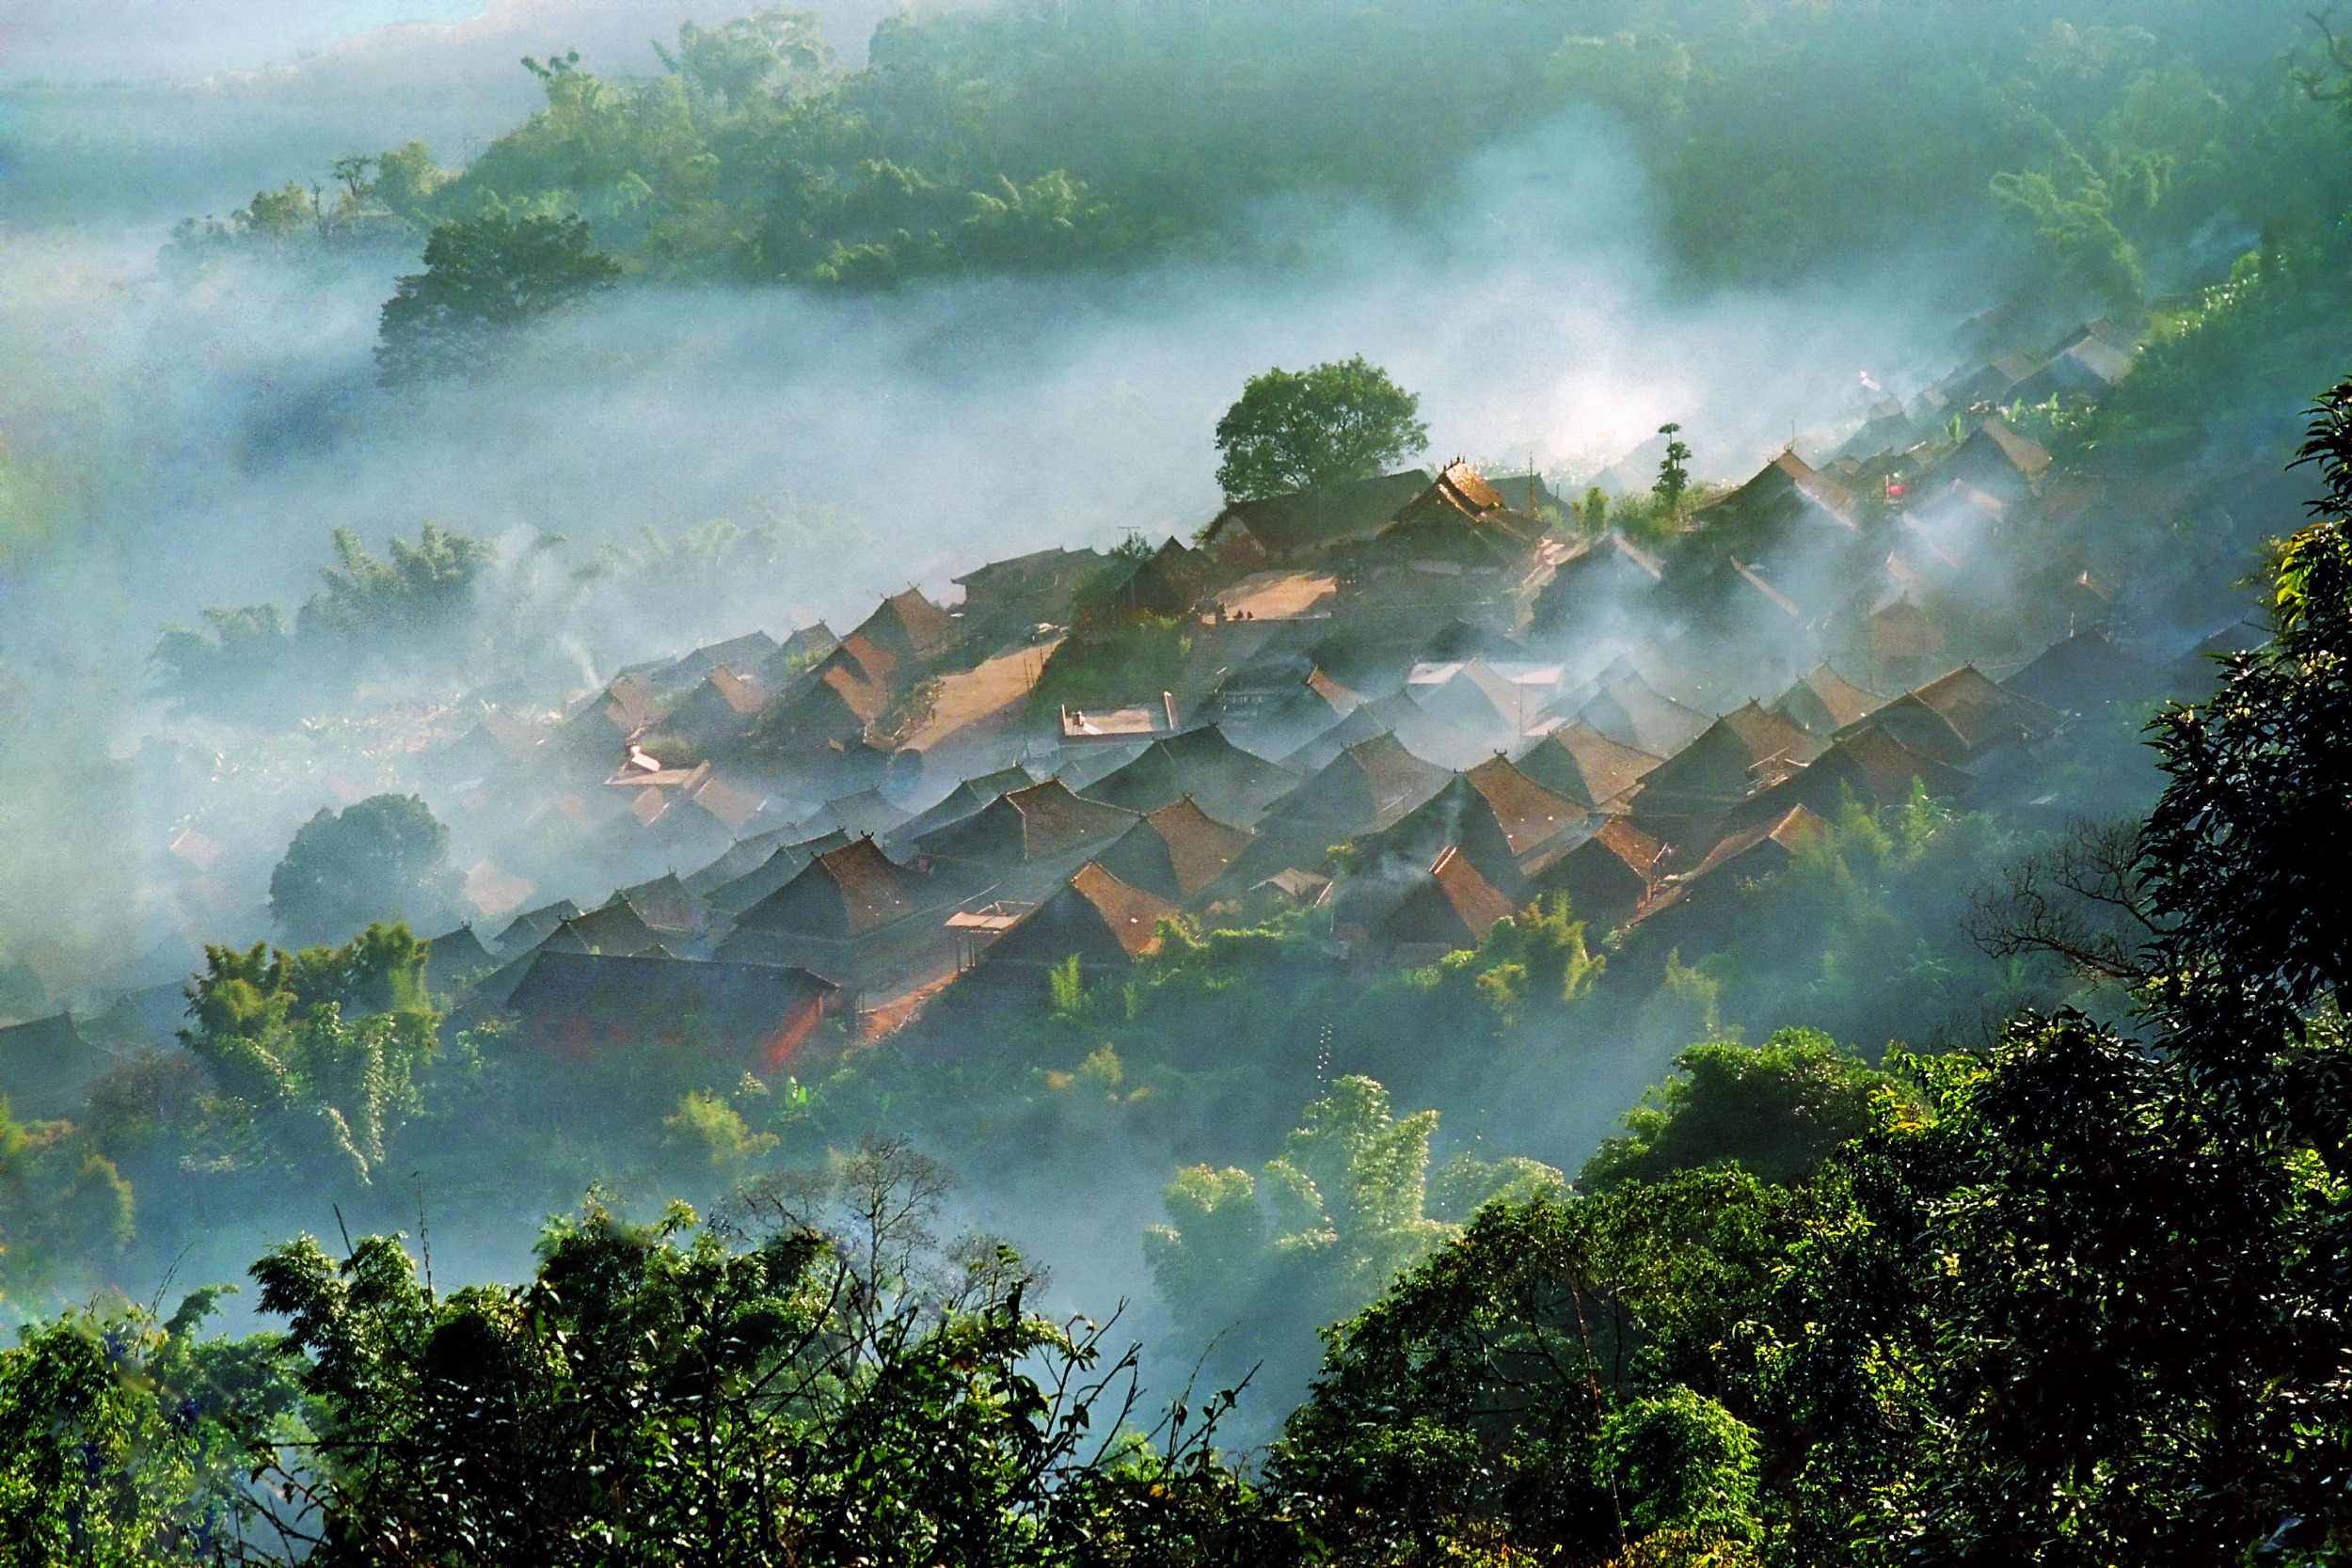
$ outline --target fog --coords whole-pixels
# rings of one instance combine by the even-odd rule
[[[859,293],[636,280],[543,323],[482,376],[387,388],[374,373],[378,312],[418,247],[352,248],[317,257],[175,249],[171,228],[320,172],[333,157],[421,138],[453,165],[524,118],[542,95],[515,56],[576,46],[597,71],[652,70],[648,40],[738,12],[730,0],[507,0],[501,4],[186,7],[112,0],[27,8],[11,24],[0,246],[0,959],[31,963],[56,1005],[93,1009],[122,990],[184,977],[198,943],[277,938],[264,904],[269,869],[311,814],[377,789],[418,790],[456,819],[415,760],[434,720],[468,689],[529,671],[576,697],[630,663],[751,631],[850,626],[902,587],[951,600],[955,576],[1025,551],[1194,534],[1219,508],[1214,425],[1252,373],[1362,355],[1420,396],[1431,462],[1540,470],[1565,495],[1678,421],[1696,480],[1738,483],[1788,445],[1825,460],[1884,391],[1906,397],[1955,368],[1954,328],[1994,299],[2015,236],[1931,234],[1754,288],[1694,287],[1673,264],[1660,195],[1621,121],[1579,110],[1486,148],[1411,207],[1327,195],[1259,203],[1226,254],[1093,273],[932,279]],[[342,528],[376,551],[431,523],[493,543],[508,631],[469,668],[366,685],[347,711],[311,711],[278,728],[173,713],[150,689],[156,636],[215,607],[303,603]],[[1140,1139],[1097,1152],[1082,1187],[1049,1167],[968,1188],[956,1217],[1011,1237],[1054,1270],[1056,1306],[1103,1311],[1126,1297],[1133,1333],[1167,1338],[1138,1244],[1169,1172],[1169,1150]],[[1645,1021],[1573,1085],[1530,1079],[1498,1122],[1440,1133],[1440,1156],[1465,1147],[1570,1163],[1595,1146],[1689,1036]],[[543,1195],[447,1194],[430,1172],[378,1186],[354,1231],[449,1208],[433,1239],[442,1279],[516,1277]],[[598,556],[718,518],[778,529],[780,562],[691,605],[650,603]],[[211,1216],[174,1265],[183,1281],[232,1275],[287,1227],[339,1223],[295,1196],[282,1212]],[[882,3],[826,8],[840,56],[854,63]],[[2200,278],[2243,246],[2234,216],[2195,255],[2154,259]],[[200,807],[215,858],[197,878],[167,848]],[[496,851],[503,828],[456,820],[455,863]],[[599,900],[613,883],[587,867],[539,896]],[[664,1173],[615,1170],[615,1191],[649,1203]],[[1614,642],[1570,641],[1581,679],[1618,652]],[[1173,1347],[1152,1364],[1164,1380],[1193,1349]]]

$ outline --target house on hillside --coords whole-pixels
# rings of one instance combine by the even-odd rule
[[[1936,467],[1931,477],[1936,483],[1961,482],[2010,507],[2031,499],[2053,465],[2052,453],[2013,430],[1997,417],[1984,416],[1974,433]]]
[[[1769,563],[1817,540],[1847,541],[1858,536],[1854,495],[1848,486],[1812,467],[1791,450],[1785,450],[1737,489],[1692,510],[1689,531],[1675,546],[1667,566],[1670,580],[1705,575],[1722,556],[1735,553],[1751,562]]]
[[[1160,924],[1178,913],[1170,902],[1126,883],[1090,861],[1037,907],[1015,919],[979,955],[941,1003],[946,1006],[984,1001],[1013,991],[1026,992],[1042,1002],[1047,992],[1049,973],[1075,959],[1083,976],[1120,970],[1157,946]]]
[[[2008,690],[1970,665],[1962,667],[1891,702],[1837,736],[1840,741],[1864,729],[1880,728],[1902,745],[1949,766],[1978,772],[1998,752],[2017,751],[2049,737],[2063,721],[2061,714]]]
[[[774,653],[762,661],[751,673],[752,678],[771,689],[780,689],[839,644],[840,639],[825,623],[820,621],[809,626],[796,629],[789,633]]]
[[[1772,711],[1812,734],[1826,736],[1855,723],[1885,704],[1886,698],[1848,682],[1825,661],[1802,675],[1772,704]]]
[[[1027,788],[1040,781],[1025,768],[1016,765],[965,780],[894,831],[890,836],[894,846],[910,845],[954,823],[967,819],[1008,792]]]
[[[1076,591],[1106,564],[1108,558],[1091,548],[1073,550],[1056,547],[992,562],[952,579],[963,592],[961,613],[965,625],[1006,629],[1027,629],[1040,624],[1065,625],[1072,619]]]
[[[1516,766],[1531,782],[1589,812],[1599,811],[1624,800],[1649,771],[1661,765],[1662,757],[1615,741],[1581,721],[1555,728],[1518,756]]]
[[[1354,838],[1355,863],[1350,883],[1392,881],[1400,866],[1418,868],[1434,864],[1442,853],[1457,852],[1489,885],[1508,895],[1518,892],[1520,880],[1515,850],[1491,804],[1467,777],[1458,773],[1428,800],[1379,831]]]
[[[1468,770],[1463,777],[1486,801],[1516,859],[1521,863],[1588,821],[1588,813],[1574,802],[1538,784],[1512,761],[1499,754]]]
[[[2168,684],[2161,669],[2118,647],[2104,631],[2086,629],[2053,644],[2000,684],[2008,690],[2056,711],[2088,714],[2103,713],[2118,705],[2145,702],[2161,693]]]
[[[1186,547],[1171,538],[1155,554],[1138,559],[1117,558],[1088,581],[1079,594],[1074,609],[1075,624],[1084,628],[1104,628],[1139,619],[1176,620],[1189,615],[1204,589],[1204,578]]]
[[[600,908],[569,918],[557,926],[539,946],[542,952],[639,956],[664,950],[665,941],[675,940],[679,933],[660,931],[623,897],[617,896]]]
[[[1514,574],[1528,565],[1542,536],[1542,527],[1532,518],[1512,511],[1506,501],[1468,463],[1457,460],[1444,467],[1433,482],[1402,505],[1356,555],[1358,569],[1410,564],[1445,571]]]
[[[1317,848],[1391,823],[1440,790],[1452,777],[1446,770],[1414,755],[1393,735],[1383,733],[1347,747],[1306,782],[1272,804],[1259,829],[1263,838],[1279,829],[1305,828],[1325,835]]]
[[[1864,727],[1831,744],[1821,754],[1777,784],[1740,803],[1723,821],[1724,831],[1736,832],[1776,818],[1800,804],[1824,819],[1833,819],[1848,800],[1874,812],[1904,803],[1918,787],[1936,801],[1963,802],[1979,786],[1970,774],[1906,747],[1883,729]]]
[[[942,674],[930,688],[930,700],[920,712],[913,712],[898,736],[874,736],[879,740],[898,740],[889,762],[889,782],[898,793],[919,792],[930,778],[949,778],[1009,764],[1031,739],[1030,698],[1060,641],[1039,641],[1005,651],[968,669]]]
[[[1334,928],[1340,939],[1403,967],[1419,967],[1433,963],[1448,953],[1478,946],[1494,926],[1511,917],[1513,902],[1486,881],[1463,854],[1449,847],[1399,900],[1370,927]]]
[[[1548,578],[1534,592],[1529,607],[1529,633],[1541,637],[1602,629],[1613,618],[1646,609],[1663,578],[1662,559],[1612,531],[1594,538],[1577,540],[1551,564]]]
[[[1136,819],[1135,814],[1072,794],[1057,779],[1007,793],[973,816],[916,841],[922,858],[965,874],[993,872],[1100,848],[1128,830]]]
[[[1253,823],[1271,802],[1297,785],[1300,777],[1232,744],[1216,725],[1201,725],[1153,742],[1131,761],[1078,791],[1085,798],[1132,812],[1150,813],[1185,798],[1215,817],[1244,826]]]
[[[1724,837],[1690,870],[1667,875],[1633,916],[1632,925],[1658,943],[1678,944],[1692,952],[1717,945],[1737,934],[1742,895],[1751,885],[1785,868],[1798,852],[1827,831],[1823,820],[1803,806],[1794,806],[1778,817]]]
[[[827,1015],[850,1011],[850,1001],[834,982],[799,967],[549,951],[540,953],[505,998],[504,1009],[518,1016],[523,1048],[568,1063],[612,1054],[697,1053],[722,1069],[739,1066],[768,1077],[790,1070]]]
[[[1397,511],[1431,485],[1431,475],[1419,468],[1256,500],[1229,502],[1199,537],[1200,547],[1213,559],[1232,568],[1244,570],[1310,559],[1343,544],[1366,542],[1395,516]]]
[[[773,942],[735,945],[745,937],[783,939],[841,952],[942,900],[942,892],[932,878],[891,860],[869,836],[818,854],[773,893],[744,910],[735,920],[733,931],[720,957],[750,957],[773,949]]]
[[[1699,736],[1646,774],[1632,803],[1632,814],[1645,830],[1671,842],[1681,842],[1724,818],[1741,800],[1777,783],[1821,752],[1827,743],[1785,717],[1751,702],[1713,721]]]
[[[1638,673],[1627,667],[1606,673],[1597,690],[1578,709],[1577,718],[1585,725],[1625,747],[1662,757],[1679,751],[1705,730],[1709,721],[1705,714],[1663,695]]]
[[[1625,921],[1652,895],[1667,847],[1620,816],[1604,817],[1595,833],[1572,846],[1559,845],[1530,859],[1523,871],[1523,897],[1535,904],[1564,897],[1571,917],[1586,922],[1596,938]]]
[[[724,748],[743,736],[772,697],[771,690],[741,676],[723,664],[712,667],[698,685],[682,697],[662,722],[666,733],[705,751]]]
[[[1248,847],[1254,835],[1211,816],[1187,797],[1152,810],[1093,860],[1125,884],[1181,907],[1188,903],[1219,879]]]

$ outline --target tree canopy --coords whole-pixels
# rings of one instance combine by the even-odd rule
[[[1241,396],[1219,420],[1215,433],[1223,459],[1216,476],[1230,500],[1254,499],[1374,476],[1389,465],[1427,446],[1427,427],[1417,420],[1419,397],[1397,387],[1386,372],[1359,356],[1295,372],[1277,368],[1248,379]]]
[[[385,916],[422,920],[444,915],[457,880],[446,859],[450,834],[421,797],[378,794],[337,812],[324,807],[297,831],[270,878],[270,911],[278,927],[298,940],[343,938]]]
[[[515,332],[575,299],[612,286],[622,275],[621,263],[593,248],[587,223],[579,217],[493,215],[437,225],[425,242],[422,273],[402,277],[381,312],[377,365],[383,380],[396,382],[485,369],[502,357]]]

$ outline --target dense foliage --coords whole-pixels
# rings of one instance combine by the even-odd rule
[[[1256,499],[1371,477],[1426,446],[1427,427],[1417,420],[1419,397],[1397,387],[1385,372],[1359,356],[1294,372],[1276,368],[1248,379],[1241,396],[1219,420],[1215,433],[1222,459],[1216,478],[1230,500]]]

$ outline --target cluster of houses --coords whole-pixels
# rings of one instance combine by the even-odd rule
[[[1595,932],[1665,931],[1686,948],[1725,939],[1726,895],[1786,863],[1848,799],[1876,808],[1925,794],[1962,807],[2029,806],[2074,733],[2182,678],[2122,635],[2153,610],[2112,521],[2190,505],[2186,488],[2063,469],[1994,408],[2042,389],[2094,394],[2130,372],[2129,340],[2095,322],[2032,356],[2001,356],[1903,404],[1883,404],[1839,456],[1819,467],[1784,450],[1743,483],[1632,533],[1586,526],[1597,512],[1528,473],[1486,473],[1465,461],[1226,507],[1190,541],[1025,554],[957,578],[960,600],[898,593],[847,632],[755,633],[626,672],[558,714],[495,708],[431,760],[444,798],[512,825],[517,863],[473,866],[468,893],[487,917],[434,939],[432,977],[461,1017],[513,1019],[527,1045],[561,1057],[713,1040],[762,1073],[800,1070],[809,1052],[884,1037],[919,1014],[1042,1000],[1057,969],[1100,978],[1152,953],[1170,920],[1238,926],[1301,905],[1328,911],[1335,958],[1373,971],[1474,945],[1518,908],[1557,896]],[[666,867],[591,907],[533,899],[533,866],[595,859],[618,867]]]

